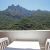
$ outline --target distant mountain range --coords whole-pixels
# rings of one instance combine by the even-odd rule
[[[26,30],[29,29],[50,29],[50,11],[47,11],[43,10],[45,11],[39,10],[34,11],[36,10],[34,10],[30,11],[32,10],[28,10],[24,8],[19,5],[16,6],[12,4],[11,6],[7,6],[9,7],[3,11],[0,11],[0,29],[20,29],[18,30],[23,29],[21,30],[26,29]]]
[[[45,11],[39,10],[36,11],[32,10],[34,11],[28,10],[24,8],[19,5],[16,6],[12,4],[11,6],[7,6],[9,7],[5,10],[4,11],[0,11],[0,13],[4,13],[6,15],[19,18],[24,17],[28,17],[33,15],[34,17],[34,15],[43,14],[48,14],[46,13],[50,14],[50,12],[49,11]]]

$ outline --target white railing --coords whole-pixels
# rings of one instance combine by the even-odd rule
[[[6,48],[8,46],[9,42],[9,41],[8,37],[3,37],[5,38],[0,38],[0,50],[2,50]]]

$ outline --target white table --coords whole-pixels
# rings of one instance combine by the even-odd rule
[[[38,41],[15,41],[13,42],[9,45],[6,47],[8,48],[18,48],[23,49],[21,48],[25,49],[29,49],[40,50],[40,46]],[[7,50],[7,49],[6,48],[6,50]],[[11,49],[9,49],[9,50],[10,50]]]

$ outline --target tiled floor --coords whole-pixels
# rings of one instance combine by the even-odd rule
[[[41,50],[45,50],[45,44],[40,43],[40,46]]]
[[[45,50],[45,47],[41,47],[40,46],[41,50]]]

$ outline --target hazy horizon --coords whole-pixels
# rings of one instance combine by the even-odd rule
[[[50,5],[49,7],[50,3],[50,0],[0,0],[0,9],[1,11],[6,9],[6,7],[7,9],[9,5],[10,7],[13,3],[16,7],[16,5],[20,5],[22,7],[27,9],[28,10],[38,10],[38,9],[42,10],[46,10],[50,11]]]

